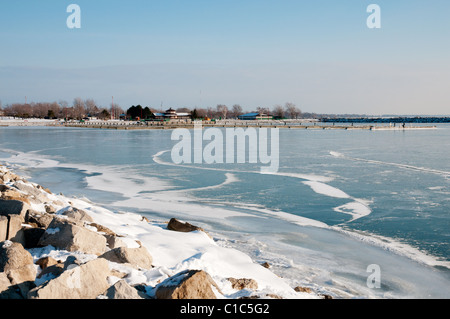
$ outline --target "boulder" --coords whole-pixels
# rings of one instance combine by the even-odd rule
[[[55,214],[57,211],[57,209],[53,206],[49,204],[46,204],[45,207],[46,213],[49,214]]]
[[[22,230],[22,224],[23,220],[21,216],[17,215],[9,215],[7,216],[0,216],[0,242],[2,241],[9,240],[23,244],[25,241],[24,234]]]
[[[5,216],[0,216],[0,242],[6,241],[8,233],[8,228],[9,222],[7,217]]]
[[[10,240],[14,242],[20,243],[25,246],[25,240],[24,233],[22,229],[23,218],[21,216],[17,215],[11,215],[9,216],[8,217],[9,221],[8,230],[8,235],[6,239],[6,240]]]
[[[104,253],[106,249],[106,240],[104,236],[80,226],[74,224],[66,220],[53,219],[53,220],[46,230],[44,234],[40,239],[38,245],[43,246],[50,245],[63,250],[67,250],[72,252],[76,251],[80,251],[87,254],[93,254],[100,255]]]
[[[40,190],[44,191],[49,194],[53,194],[52,193],[48,188],[44,188],[44,187],[40,185],[36,185],[36,188]]]
[[[106,291],[109,287],[107,278],[110,272],[108,265],[108,261],[102,258],[98,258],[78,266],[71,266],[58,277],[47,282],[31,290],[28,294],[28,298],[33,299],[94,299]]]
[[[121,237],[113,232],[113,231],[106,227],[102,225],[92,222],[91,222],[87,224],[89,224],[89,226],[94,227],[98,230],[96,231],[102,233],[106,236],[107,235],[119,237]]]
[[[49,257],[42,258],[35,263],[39,264],[42,270],[40,274],[39,274],[37,278],[42,278],[50,274],[51,279],[55,278],[61,275],[65,270],[73,268],[82,264],[79,260],[77,260],[75,256],[69,256],[65,262],[57,261],[53,258]],[[40,283],[43,284],[42,280]]]
[[[46,276],[50,274],[51,276],[49,277],[54,278],[55,278],[61,275],[66,269],[65,264],[61,262],[60,262],[55,263],[57,264],[49,265],[41,271],[37,277],[39,279],[43,278],[46,279]],[[42,283],[41,280],[40,283]]]
[[[240,279],[231,278],[227,278],[231,283],[232,284],[232,288],[237,290],[248,289],[257,290],[258,288],[258,283],[253,279],[248,279],[244,278]]]
[[[27,195],[20,193],[17,189],[4,185],[0,185],[0,199],[9,200],[17,200],[27,203],[25,204],[30,204],[30,202]]]
[[[6,273],[7,277],[10,282],[11,286],[15,288],[13,291],[21,293],[22,297],[25,297],[30,289],[34,288],[34,282],[36,278],[36,269],[33,264],[33,259],[30,253],[24,249],[22,245],[18,243],[14,243],[10,241],[5,241],[0,244],[0,272]]]
[[[28,264],[18,269],[13,269],[9,270],[7,274],[10,281],[12,285],[18,287],[24,299],[27,295],[28,291],[35,287],[35,281],[37,272],[35,266],[32,264]]]
[[[12,186],[17,189],[23,192],[24,193],[35,196],[39,195],[41,192],[37,189],[31,185],[25,183],[21,181],[16,181]]]
[[[298,286],[293,289],[297,292],[308,293],[312,293],[312,290],[310,288]]]
[[[144,299],[141,292],[140,292],[136,289],[132,287],[124,280],[119,280],[117,283],[112,286],[105,292],[105,296],[109,299]]]
[[[4,272],[0,272],[0,295],[6,291],[8,290],[11,285],[11,284],[8,278],[6,273]]]
[[[133,267],[137,268],[148,269],[152,268],[152,264],[153,260],[151,256],[145,247],[141,246],[140,248],[135,248],[121,247],[115,248],[107,252],[100,256],[100,258],[104,258],[110,261],[118,263],[125,263],[129,264]]]
[[[12,215],[16,215],[21,216],[24,220],[27,212],[29,208],[30,208],[28,204],[22,201],[18,200],[10,200],[0,199],[0,215],[3,216]]]
[[[45,202],[49,200],[46,192],[42,191],[36,187],[30,184],[25,183],[21,181],[16,181],[13,185],[15,188],[26,194],[31,197],[32,201],[35,203],[41,203]]]
[[[3,173],[2,178],[4,183],[8,183],[9,182],[20,180],[20,177],[17,175],[8,171],[7,171]]]
[[[21,299],[25,298],[20,294],[20,291],[16,286],[12,285],[8,278],[7,274],[3,272],[0,272],[0,300],[3,299]]]
[[[108,247],[111,249],[122,247],[127,247],[126,243],[117,236],[113,235],[106,234],[105,237],[106,238]]]
[[[22,245],[18,243],[14,243],[10,241],[5,241],[0,243],[0,272],[4,272],[8,273],[10,270],[19,269],[25,267],[26,265],[33,264],[33,259],[31,255]]]
[[[219,290],[216,284],[206,271],[198,270],[185,270],[165,280],[156,287],[156,293],[155,295],[157,299],[216,299],[216,296],[213,290],[213,286]]]
[[[271,267],[269,263],[267,262],[265,262],[260,265],[263,266],[265,268],[269,269]]]
[[[39,267],[43,270],[47,268],[48,267],[58,264],[58,261],[53,258],[48,256],[49,257],[44,257],[39,259],[35,264],[41,266]]]
[[[43,213],[36,212],[32,210],[29,210],[26,217],[25,221],[30,224],[35,225],[38,227],[47,228],[53,220],[54,218],[52,215]]]
[[[81,221],[92,222],[94,221],[91,216],[88,215],[84,210],[78,209],[74,207],[70,207],[70,208],[62,213],[62,215],[67,216],[76,220]]]
[[[23,246],[27,249],[42,247],[43,246],[39,246],[39,242],[40,238],[44,235],[46,229],[42,228],[37,228],[23,227],[22,230],[24,238],[24,241]]]
[[[198,231],[203,231],[203,229],[199,227],[193,225],[189,223],[180,221],[175,218],[172,218],[169,222],[167,227],[169,230],[181,232],[187,232]]]

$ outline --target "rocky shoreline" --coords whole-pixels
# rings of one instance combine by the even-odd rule
[[[200,266],[191,268],[183,264],[184,269],[177,267],[180,271],[176,272],[154,261],[152,254],[140,241],[118,233],[99,223],[85,210],[73,203],[77,200],[54,194],[49,190],[12,173],[6,166],[0,166],[0,299],[208,299],[227,298],[231,299],[254,298],[309,298],[316,299],[325,297],[313,293],[308,288],[296,287],[284,287],[277,292],[266,287],[258,287],[258,281],[251,278],[240,278],[212,276]],[[172,218],[166,225],[151,225],[155,230],[179,236],[194,234],[206,241],[212,241],[202,228]],[[269,272],[268,265],[249,265],[253,267],[259,267],[264,276],[270,276],[262,270]],[[135,215],[132,220],[139,218],[139,223],[152,224],[147,218]],[[170,244],[163,243],[153,249],[156,253],[162,246],[170,251]],[[197,257],[193,255],[193,261],[198,262]]]

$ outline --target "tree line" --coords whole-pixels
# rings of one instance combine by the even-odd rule
[[[97,106],[97,103],[92,99],[88,99],[84,100],[80,98],[75,98],[71,106],[67,101],[52,102],[14,103],[10,105],[7,105],[2,109],[0,104],[0,111],[2,111],[4,116],[21,118],[62,119],[75,119],[80,120],[87,117],[96,117],[102,119],[110,119],[112,116],[118,118],[124,111],[118,104],[111,104],[109,108]]]
[[[149,119],[154,118],[154,113],[163,113],[167,110],[153,108],[148,106],[134,105],[125,110],[117,104],[112,104],[108,107],[101,107],[92,99],[87,99],[75,98],[70,106],[67,101],[51,102],[16,103],[2,107],[0,102],[0,115],[2,112],[4,116],[22,118],[63,119],[71,119],[80,120],[93,117],[106,120],[112,118],[117,119],[121,118],[134,120],[138,117],[141,119]],[[282,119],[294,119],[303,118],[306,116],[313,116],[313,113],[304,113],[293,103],[288,102],[283,105],[279,104],[275,105],[271,108],[263,107],[257,107],[254,111],[244,112],[243,107],[237,103],[230,107],[220,103],[216,107],[196,108],[191,109],[184,107],[175,109],[179,113],[189,113],[192,119],[232,119],[237,118],[245,113],[261,113],[271,115],[275,118]]]
[[[244,114],[243,107],[238,104],[234,104],[231,108],[223,104],[218,104],[215,108],[211,107],[190,109],[185,107],[175,109],[176,113],[189,113],[192,119],[235,119]],[[257,113],[271,115],[275,118],[284,119],[295,119],[302,118],[303,113],[301,111],[295,104],[289,102],[284,105],[275,105],[272,109],[263,107],[258,107],[254,110],[246,113]],[[140,105],[129,107],[126,113],[128,119],[134,119],[138,117],[142,119],[149,119],[153,118],[155,113],[164,113],[166,110],[147,107],[143,107]]]

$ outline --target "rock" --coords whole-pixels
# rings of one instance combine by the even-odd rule
[[[17,215],[11,215],[9,216],[8,217],[9,221],[8,230],[8,235],[6,239],[6,240],[10,240],[14,242],[20,243],[25,246],[25,240],[24,233],[22,229],[23,218],[21,216]]]
[[[141,293],[136,289],[130,286],[127,282],[123,280],[119,280],[118,282],[109,288],[108,289],[105,293],[106,297],[109,299],[144,299],[141,295]]]
[[[10,270],[19,269],[25,267],[26,265],[33,264],[33,259],[31,255],[22,245],[18,243],[14,243],[10,241],[5,241],[0,243],[0,272],[4,272],[8,273]]]
[[[249,296],[245,296],[239,297],[239,299],[244,300],[251,300],[260,299],[261,297],[257,295],[251,295]]]
[[[49,274],[51,274],[51,279],[55,278],[59,276],[65,271],[70,268],[73,268],[77,266],[80,266],[82,263],[77,260],[75,256],[69,256],[66,260],[65,262],[57,261],[52,258],[49,260],[49,264],[44,268],[38,276],[37,278],[41,278]],[[42,261],[45,263],[45,260]]]
[[[43,247],[39,245],[39,241],[42,236],[43,236],[45,232],[45,228],[37,228],[23,227],[22,229],[24,237],[24,242],[23,246],[27,249]]]
[[[5,216],[0,216],[0,242],[6,241],[8,233],[8,228],[9,222],[7,217]]]
[[[186,222],[182,222],[174,218],[172,218],[169,222],[167,227],[169,230],[181,232],[187,232],[198,231],[203,231],[203,229],[199,227],[192,225],[191,224]]]
[[[46,230],[44,234],[40,239],[38,245],[45,246],[50,245],[63,250],[67,250],[72,252],[76,251],[80,251],[87,254],[93,254],[100,255],[104,253],[106,249],[106,240],[104,236],[80,226],[74,224],[66,220],[53,219],[53,220]]]
[[[6,291],[8,290],[11,285],[11,284],[8,278],[6,273],[4,272],[0,272],[0,295]]]
[[[50,273],[52,278],[55,278],[61,275],[66,269],[65,264],[63,263],[57,262],[56,264],[47,266],[45,269],[43,269],[37,277],[38,279],[42,278]]]
[[[16,286],[12,285],[6,273],[2,272],[0,274],[0,299],[16,299],[14,300],[21,299],[25,299],[23,298],[25,297],[20,294],[20,289]]]
[[[27,212],[29,208],[28,204],[22,201],[18,200],[10,200],[0,199],[0,215],[3,216],[12,215],[16,215],[21,216],[24,221]]]
[[[219,290],[209,274],[201,270],[187,270],[182,272],[181,272],[174,276],[167,279],[156,287],[156,299],[217,299],[212,287],[213,285]]]
[[[40,266],[41,269],[44,270],[48,267],[51,266],[58,264],[58,261],[51,257],[42,257],[44,258],[40,258],[35,264]]]
[[[110,272],[110,276],[117,277],[117,278],[122,279],[128,276],[129,274],[115,269],[111,269]]]
[[[41,203],[45,202],[49,200],[46,193],[40,190],[34,186],[30,184],[25,183],[22,181],[16,181],[13,185],[15,188],[30,196],[34,199],[33,202],[37,203]]]
[[[104,233],[105,235],[109,235],[118,237],[120,237],[113,232],[113,231],[106,227],[93,222],[89,223],[89,226],[95,227],[99,233]]]
[[[49,194],[53,194],[52,193],[48,188],[44,188],[44,187],[40,185],[36,185],[36,188],[44,191]]]
[[[74,207],[70,207],[70,208],[62,213],[62,215],[67,216],[76,220],[81,221],[92,222],[94,221],[91,216],[90,216],[84,211],[80,209],[78,209]]]
[[[108,235],[108,234],[103,236],[106,238],[108,247],[111,249],[122,247],[127,247],[126,243],[117,236],[113,235]]]
[[[109,275],[108,261],[100,257],[79,266],[71,266],[58,277],[49,281],[42,285],[35,288],[28,293],[28,298],[33,299],[94,299],[106,291],[109,287],[107,279]]]
[[[248,289],[257,290],[258,288],[258,283],[253,279],[248,279],[242,278],[244,279],[227,278],[231,283],[232,284],[232,288],[237,290]]]
[[[11,240],[11,241],[21,243],[23,246],[25,241],[23,230],[22,232],[22,224],[23,220],[21,216],[17,215],[10,215],[6,216],[0,216],[0,241]]]
[[[121,247],[115,248],[107,252],[100,256],[100,258],[104,258],[110,261],[118,263],[127,263],[136,268],[148,269],[152,268],[152,264],[153,260],[151,255],[150,255],[145,247],[141,246],[140,248],[135,248]]]
[[[30,253],[24,249],[22,245],[18,243],[14,243],[10,241],[5,241],[0,244],[0,272],[6,273],[8,279],[13,287],[15,287],[15,291],[19,291],[24,298],[30,289],[34,287],[34,282],[36,278],[36,269],[33,264],[33,259]]]
[[[8,171],[7,171],[2,175],[3,183],[7,183],[9,182],[16,181],[20,180],[20,177],[17,175]]]
[[[0,185],[0,199],[9,200],[17,200],[27,203],[25,204],[30,204],[30,202],[27,195],[25,195],[21,193],[14,188],[4,185]]]
[[[65,205],[62,201],[58,200],[54,200],[52,201],[53,205],[61,207]]]
[[[47,204],[46,206],[45,204],[45,209],[47,214],[55,214],[57,211],[55,207],[51,205]]]
[[[269,263],[267,262],[265,262],[261,264],[262,267],[263,265],[263,267],[268,269],[269,268],[271,267]]]
[[[12,285],[17,287],[24,298],[25,298],[30,290],[35,287],[34,282],[36,278],[36,267],[32,264],[28,264],[18,269],[14,269],[10,270],[7,274],[10,281]]]
[[[29,210],[28,212],[25,220],[27,223],[36,225],[38,227],[46,228],[50,225],[54,218],[52,215],[39,213],[32,210]]]
[[[297,292],[309,293],[312,293],[312,290],[310,288],[298,286],[293,289]]]
[[[267,297],[271,299],[284,299],[280,296],[275,294],[266,294],[266,298]]]

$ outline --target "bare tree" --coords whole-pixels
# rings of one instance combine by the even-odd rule
[[[32,110],[32,117],[39,118],[43,118],[47,116],[48,112],[48,103],[33,103],[31,104]]]
[[[17,104],[12,104],[7,112],[8,115],[11,116],[24,118],[28,118],[32,116],[33,110],[31,105],[29,104],[23,104],[15,103]]]
[[[297,119],[301,114],[301,112],[299,108],[298,109],[294,103],[287,102],[285,105],[286,112],[291,119]]]
[[[179,108],[175,111],[178,113],[189,113],[192,111],[188,108],[184,107],[180,108]]]
[[[243,110],[241,106],[238,104],[234,104],[236,105],[233,105],[232,109],[232,113],[233,117],[237,118],[239,116],[243,114]]]
[[[227,117],[228,111],[228,107],[225,105],[220,104],[216,107],[218,114],[219,112],[219,116],[224,118],[225,120]]]
[[[81,98],[77,97],[79,98],[75,98],[73,102],[73,117],[81,120],[85,115],[85,105],[84,101]]]
[[[48,106],[47,116],[50,117],[51,117],[52,114],[55,117],[60,117],[60,107],[57,102],[52,102],[54,103],[50,103]]]
[[[119,104],[115,103],[111,103],[110,105],[110,109],[109,110],[110,114],[113,119],[117,119],[121,116],[120,115],[125,113],[125,112],[121,107]]]
[[[91,116],[96,115],[99,111],[98,106],[97,108],[96,102],[92,99],[86,99],[84,103],[85,107],[85,113]]]
[[[275,118],[284,118],[285,116],[285,110],[282,105],[275,105],[273,109],[273,114]]]
[[[98,116],[99,118],[104,120],[109,119],[111,115],[110,114],[107,109],[103,108],[100,112]]]
[[[269,114],[270,112],[271,111],[267,108],[263,107],[257,107],[257,112],[261,114]]]
[[[65,108],[69,107],[69,103],[65,100],[60,100],[58,103],[60,107],[61,108]]]
[[[198,118],[204,118],[208,117],[208,114],[207,110],[203,108],[199,108],[198,110],[197,108],[197,114]]]
[[[215,117],[215,113],[212,107],[207,107],[206,111],[207,115],[207,117],[211,119]]]

